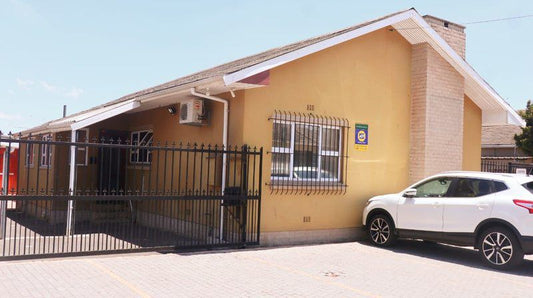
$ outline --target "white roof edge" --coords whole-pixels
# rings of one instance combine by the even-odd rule
[[[512,107],[508,104],[484,81],[482,77],[451,48],[448,44],[415,10],[412,9],[401,13],[367,25],[342,34],[279,56],[273,58],[232,73],[224,74],[223,79],[226,86],[251,76],[284,64],[319,51],[360,36],[385,27],[410,18],[414,20],[422,30],[424,30],[459,66],[465,72],[485,91],[500,105],[503,110],[507,112],[507,120],[509,124],[525,126],[525,122]]]
[[[431,27],[418,13],[413,13],[412,15],[415,22],[438,43],[453,60],[472,78],[488,93],[492,96],[503,109],[507,111],[508,115],[508,122],[525,127],[525,122],[511,106],[493,90],[473,68],[452,49],[446,41],[434,30]]]
[[[74,115],[58,119],[49,123],[45,126],[39,126],[20,132],[24,136],[34,134],[53,133],[80,129],[101,121],[105,120],[136,108],[140,106],[140,104],[136,99],[132,99],[125,102],[118,103],[113,106],[107,106],[98,108],[104,112],[97,113],[98,109],[86,111],[85,113]],[[74,119],[87,115],[94,114],[86,118],[77,121]]]
[[[93,116],[74,123],[70,125],[71,130],[77,130],[91,125],[113,117],[134,109],[140,106],[140,102],[136,101],[129,101],[102,113],[97,114]]]
[[[355,38],[393,24],[407,19],[413,16],[413,14],[418,14],[413,10],[410,10],[403,12],[367,25],[330,38],[293,51],[273,58],[232,73],[225,74],[223,77],[224,83],[228,86],[233,83],[262,72],[284,64],[297,59]]]

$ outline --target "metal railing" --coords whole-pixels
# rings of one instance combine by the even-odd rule
[[[13,256],[35,254],[76,253],[94,251],[125,250],[160,247],[222,246],[259,244],[260,203],[262,183],[262,148],[252,148],[248,146],[231,146],[227,148],[215,145],[172,143],[132,143],[128,140],[110,139],[72,141],[39,137],[25,138],[3,137],[0,141],[7,147],[16,146],[20,149],[17,156],[16,187],[11,187],[5,178],[1,187],[0,206],[0,256]],[[70,166],[70,160],[75,160],[76,166]],[[3,162],[9,166],[9,157]],[[76,155],[71,158],[71,151]]]
[[[495,160],[487,159],[482,159],[481,162],[481,171],[483,172],[504,173],[508,173],[509,171],[509,161],[507,160],[501,160],[493,159]]]
[[[516,173],[517,169],[524,169],[528,175],[533,174],[533,163],[523,163],[510,161],[507,159],[482,159],[481,164],[481,171],[485,172],[502,173]]]

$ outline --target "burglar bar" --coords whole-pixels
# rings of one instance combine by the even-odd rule
[[[273,122],[272,145],[272,150],[266,153],[272,154],[271,175],[269,185],[272,192],[279,194],[337,194],[346,192],[347,182],[347,148],[350,125],[347,119],[335,117],[317,115],[309,113],[301,113],[276,110],[269,120]]]

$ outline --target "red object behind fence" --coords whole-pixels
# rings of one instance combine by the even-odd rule
[[[9,175],[8,182],[8,186],[9,190],[15,190],[16,192],[17,186],[18,159],[19,149],[15,148],[9,155],[9,169],[8,171]],[[0,148],[0,188],[3,181],[4,155],[6,148]],[[11,193],[9,194],[16,194],[15,192]]]

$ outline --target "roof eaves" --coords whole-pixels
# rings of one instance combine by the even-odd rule
[[[482,88],[508,113],[508,121],[511,120],[515,124],[525,126],[525,122],[518,114],[496,91],[479,75],[475,69],[471,66],[453,50],[449,44],[428,24],[420,14],[413,14],[414,21],[421,27],[421,29],[426,31],[432,39],[440,45],[446,53],[452,59]]]

